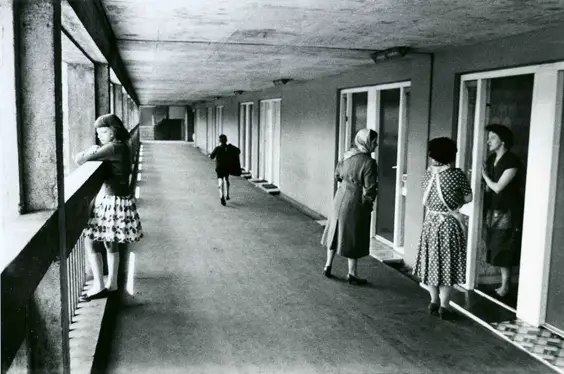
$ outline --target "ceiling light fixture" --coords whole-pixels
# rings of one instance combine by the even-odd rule
[[[273,81],[274,86],[281,86],[286,84],[292,80],[293,79],[285,78],[281,78],[283,79],[278,79]]]
[[[384,50],[376,51],[369,55],[373,60],[376,63],[392,59],[402,58],[410,52],[410,48],[403,46],[401,47],[395,47]]]
[[[238,96],[244,93],[246,91],[241,90],[238,90],[234,91],[234,93],[237,97]]]

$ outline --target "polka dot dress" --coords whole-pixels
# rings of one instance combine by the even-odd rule
[[[437,191],[436,183],[433,183],[425,205],[427,211],[423,225],[418,247],[417,257],[413,273],[425,284],[431,286],[451,286],[455,284],[465,283],[466,267],[466,240],[461,226],[457,219],[447,214],[438,214],[433,212],[448,212],[440,198]],[[439,173],[439,179],[443,197],[452,211],[463,205],[463,197],[472,192],[465,174],[461,169],[448,168]],[[427,171],[422,182],[423,192],[427,189],[428,184],[434,176],[431,171]]]

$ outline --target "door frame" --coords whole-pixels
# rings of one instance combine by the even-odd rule
[[[267,99],[259,101],[259,156],[259,178],[266,180],[270,183],[277,185],[279,188],[280,162],[281,122],[281,104],[282,98],[275,98],[273,99]],[[278,113],[273,110],[273,104],[277,102],[279,106]],[[278,114],[277,123],[274,117],[276,113]]]
[[[352,102],[351,97],[353,93],[367,92],[367,128],[380,132],[380,122],[378,113],[380,112],[380,92],[387,90],[400,89],[400,98],[398,132],[398,140],[396,160],[396,180],[395,195],[394,218],[394,229],[393,242],[375,233],[377,217],[377,210],[378,198],[376,199],[372,215],[370,236],[392,248],[400,254],[404,254],[404,247],[395,244],[400,242],[400,229],[406,218],[401,214],[402,208],[402,204],[405,204],[406,189],[403,186],[407,173],[402,172],[406,169],[407,153],[407,117],[406,96],[407,90],[411,88],[411,80],[398,82],[344,89],[340,90],[340,118],[337,147],[339,160],[352,141],[351,124],[347,119],[352,117]],[[374,152],[372,156],[378,163],[378,152]],[[379,143],[381,138],[379,135]]]
[[[248,172],[252,173],[251,166],[251,147],[252,141],[251,137],[252,117],[252,111],[254,102],[240,102],[239,105],[239,144],[241,149],[242,167]]]
[[[465,125],[470,115],[467,111],[468,96],[465,87],[465,82],[477,80],[477,93],[474,117],[474,139],[472,145],[472,159],[471,184],[475,199],[460,210],[469,215],[469,233],[467,247],[467,282],[462,286],[470,290],[474,289],[476,280],[478,245],[478,228],[481,223],[480,216],[482,189],[480,170],[485,149],[485,124],[487,87],[489,79],[529,74],[534,74],[534,78],[530,127],[529,146],[527,161],[527,168],[519,284],[524,286],[519,287],[516,312],[517,317],[534,326],[545,324],[548,293],[548,286],[554,217],[554,205],[550,203],[554,198],[556,190],[556,175],[560,145],[562,98],[562,88],[564,80],[564,62],[552,63],[464,74],[460,76],[460,82],[457,144],[459,149],[456,162],[456,166],[462,166],[465,150],[466,130]]]

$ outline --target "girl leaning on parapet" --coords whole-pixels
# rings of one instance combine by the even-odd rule
[[[414,273],[428,288],[431,298],[428,308],[430,314],[438,316],[442,319],[450,319],[455,316],[449,307],[452,285],[464,283],[466,274],[466,240],[465,225],[458,210],[463,205],[472,201],[472,191],[466,176],[463,170],[449,166],[455,159],[457,151],[456,145],[450,138],[433,138],[428,145],[428,154],[430,158],[431,164],[423,178],[422,187],[424,191],[423,204],[427,208],[420,237]]]
[[[88,290],[81,300],[88,301],[106,297],[118,289],[117,278],[120,258],[119,251],[119,244],[139,241],[144,235],[134,199],[130,194],[129,179],[131,172],[131,151],[128,144],[129,134],[120,119],[115,114],[108,114],[99,117],[94,124],[101,146],[94,146],[78,154],[74,160],[80,165],[87,161],[103,161],[109,165],[109,173],[97,197],[84,233],[84,237],[88,260],[93,272],[94,282],[92,288]],[[103,269],[102,254],[98,252],[94,242],[103,242],[106,250],[108,269],[108,277],[105,284],[103,278]]]
[[[344,154],[344,159],[338,163],[335,172],[335,178],[340,184],[333,201],[333,208],[323,235],[321,242],[327,249],[327,260],[323,273],[328,278],[332,277],[332,263],[336,253],[348,259],[348,274],[347,279],[349,283],[358,285],[367,283],[366,279],[360,278],[357,273],[357,263],[359,258],[369,255],[371,213],[377,193],[377,162],[370,156],[377,146],[378,140],[378,135],[375,131],[368,129],[362,129],[355,135],[355,146]]]

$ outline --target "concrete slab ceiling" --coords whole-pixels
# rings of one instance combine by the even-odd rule
[[[118,48],[128,71],[141,104],[183,104],[232,94],[236,90],[253,91],[273,87],[272,80],[290,78],[297,81],[308,80],[344,72],[374,64],[369,56],[372,51],[399,46],[408,46],[423,51],[433,51],[447,47],[467,45],[526,32],[564,22],[564,0],[521,1],[507,0],[431,0],[425,1],[399,0],[101,0],[118,41]]]

